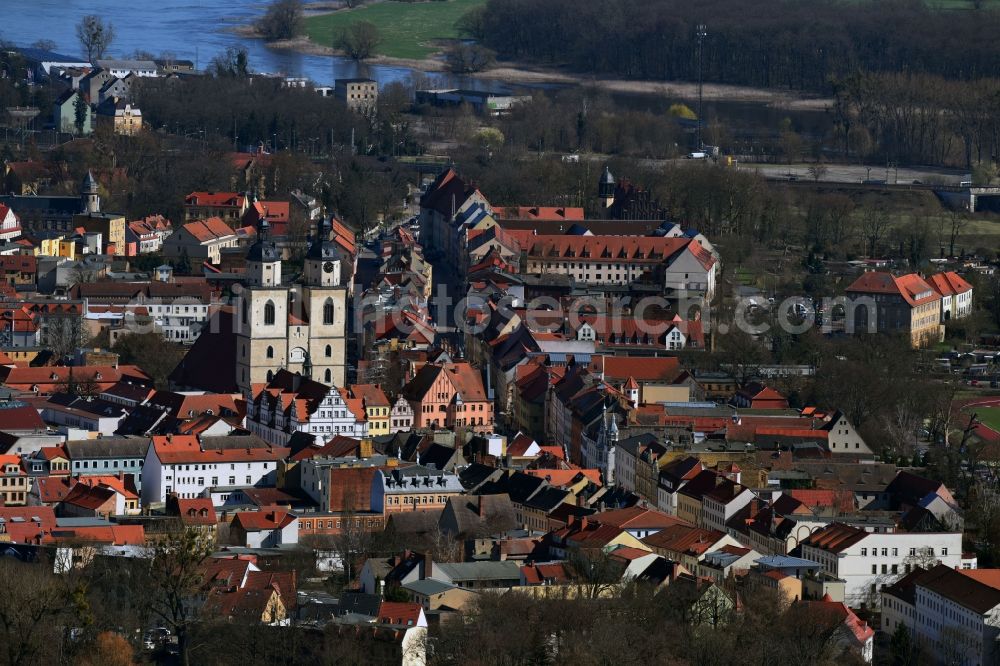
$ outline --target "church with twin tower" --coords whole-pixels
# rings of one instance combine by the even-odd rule
[[[281,254],[270,234],[269,225],[265,217],[259,224],[256,240],[248,252],[246,262],[246,281],[235,316],[236,328],[236,383],[242,393],[250,398],[253,385],[266,383],[282,368],[328,385],[343,387],[346,383],[347,283],[350,263],[331,239],[331,221],[321,217],[305,258],[302,276],[297,284],[282,284]]]

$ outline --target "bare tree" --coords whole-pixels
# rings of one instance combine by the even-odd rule
[[[76,35],[87,56],[88,61],[92,62],[102,58],[114,39],[115,33],[113,26],[110,21],[106,23],[98,15],[85,15],[76,27]]]
[[[369,21],[359,21],[351,25],[340,33],[336,40],[336,46],[343,50],[354,60],[365,60],[374,54],[375,50],[382,41],[382,37],[376,25]]]
[[[955,256],[955,246],[963,230],[966,226],[968,222],[968,218],[963,211],[949,211],[947,229],[948,236],[949,256],[951,257]]]
[[[890,227],[890,220],[886,211],[879,207],[869,207],[863,212],[861,226],[861,233],[865,246],[867,256],[871,257],[875,256],[881,242],[884,238]]]
[[[213,553],[214,545],[210,536],[192,529],[170,535],[152,547],[150,568],[151,596],[149,600],[151,611],[163,621],[177,636],[183,666],[190,666],[190,637],[197,610],[193,602],[203,584],[202,564]]]
[[[823,179],[827,174],[829,170],[825,164],[821,163],[815,163],[817,164],[810,165],[807,170],[816,183]]]
[[[302,0],[274,0],[268,7],[266,14],[257,22],[257,29],[266,40],[271,41],[291,39],[302,33],[304,27],[303,20],[303,5]]]

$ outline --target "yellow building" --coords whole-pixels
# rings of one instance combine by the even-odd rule
[[[98,105],[95,116],[97,128],[103,128],[116,134],[132,136],[140,132],[143,126],[141,109],[117,97],[111,97]]]
[[[0,456],[0,496],[5,506],[14,506],[26,504],[29,488],[29,478],[22,467],[20,458],[15,455]]]
[[[368,423],[368,434],[373,437],[390,434],[390,415],[391,405],[387,397],[378,384],[357,384],[348,386],[348,400],[358,400]]]
[[[39,239],[38,244],[33,250],[35,256],[60,257],[64,257],[73,260],[76,258],[76,244],[75,240],[67,239],[65,235],[61,234]]]
[[[941,324],[941,295],[916,273],[899,276],[895,276],[887,272],[865,272],[846,289],[849,301],[845,305],[847,333],[878,333],[899,334],[905,336],[913,348],[929,347],[943,340],[944,328]]]
[[[106,253],[118,256],[125,256],[126,252],[125,236],[126,222],[124,215],[112,213],[102,213],[98,211],[93,211],[73,216],[73,228],[83,227],[87,232],[101,233]]]

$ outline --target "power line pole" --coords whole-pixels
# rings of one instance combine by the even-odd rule
[[[703,41],[707,34],[707,28],[705,24],[698,24],[696,35],[698,47],[698,113],[696,131],[696,139],[697,141],[696,150],[701,150],[702,144],[703,102]]]

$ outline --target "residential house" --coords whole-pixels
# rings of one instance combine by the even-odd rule
[[[425,612],[439,610],[460,610],[472,603],[478,598],[478,594],[473,590],[462,588],[452,584],[438,580],[428,578],[411,582],[404,585],[400,588],[408,593],[413,602],[419,604]]]
[[[411,405],[401,393],[393,404],[391,411],[391,416],[390,433],[405,432],[413,429],[415,414]]]
[[[971,285],[954,271],[948,271],[928,276],[927,282],[941,297],[941,322],[945,323],[953,319],[960,319],[968,316],[972,313],[973,289]]]
[[[298,544],[298,517],[292,513],[275,509],[254,511],[240,511],[235,514],[230,527],[231,538],[235,544],[249,548],[274,548]]]
[[[697,571],[699,563],[710,553],[726,546],[743,547],[740,543],[730,536],[721,532],[680,523],[665,528],[649,536],[645,537],[642,541],[644,547],[668,559],[678,562],[690,571]]]
[[[411,381],[404,386],[402,393],[414,411],[414,428],[444,428],[467,427],[471,430],[488,433],[493,427],[493,403],[487,394],[479,371],[467,362],[428,363],[421,367]]]
[[[139,133],[143,127],[143,117],[140,109],[117,94],[113,94],[106,97],[95,109],[95,128],[103,128],[107,131],[117,134],[128,136],[133,136]]]
[[[162,251],[165,258],[176,260],[186,256],[192,266],[205,262],[215,265],[221,264],[221,253],[224,248],[236,248],[241,242],[241,236],[229,226],[220,217],[210,217],[185,223],[162,243]]]
[[[761,555],[749,548],[727,545],[706,554],[704,558],[698,563],[695,573],[700,577],[707,578],[718,584],[723,584],[726,580],[748,574],[752,565]]]
[[[842,602],[836,602],[827,597],[817,601],[800,601],[793,606],[792,612],[812,614],[817,623],[834,623],[837,627],[834,637],[835,644],[845,653],[858,655],[866,663],[872,663],[875,631]]]
[[[7,506],[15,506],[27,504],[31,480],[19,456],[7,454],[9,455],[0,455],[0,505]]]
[[[99,439],[77,440],[66,441],[62,446],[71,472],[74,476],[99,476],[123,474],[132,476],[135,487],[141,490],[143,467],[149,445],[149,439],[142,437],[105,437]]]
[[[186,196],[184,203],[185,220],[205,220],[211,218],[219,218],[232,228],[239,226],[239,222],[243,217],[249,205],[249,200],[244,194],[233,192],[199,192],[195,191]]]
[[[92,131],[92,115],[91,106],[84,96],[83,100],[83,122],[81,127],[77,127],[77,111],[78,101],[83,93],[73,88],[69,88],[59,95],[53,103],[53,122],[56,129],[61,132],[76,134],[89,135]]]
[[[360,400],[365,420],[368,426],[368,435],[373,437],[390,434],[390,402],[379,385],[375,384],[355,384],[347,387],[347,400]]]
[[[135,256],[150,253],[157,253],[161,251],[165,239],[173,233],[171,222],[161,215],[151,215],[139,220],[132,221],[127,224],[125,232],[126,256]]]

